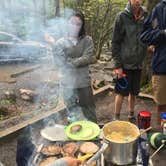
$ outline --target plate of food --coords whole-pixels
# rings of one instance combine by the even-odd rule
[[[65,132],[68,138],[72,139],[73,140],[90,140],[95,139],[98,135],[99,137],[100,132],[100,128],[99,127],[96,123],[89,121],[77,121],[75,122],[74,122],[69,125],[65,128]]]

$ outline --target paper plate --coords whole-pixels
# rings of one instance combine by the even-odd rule
[[[41,130],[40,132],[41,136],[50,141],[63,141],[68,140],[68,138],[65,132],[65,126],[56,124],[56,125],[49,127],[47,127]]]
[[[96,123],[89,121],[78,121],[74,122],[65,128],[66,135],[69,136],[67,137],[73,140],[90,140],[95,139],[98,135],[99,137],[100,132],[100,128],[99,127]],[[75,133],[71,133],[71,127],[75,126],[73,125],[80,125],[82,126],[81,130]]]

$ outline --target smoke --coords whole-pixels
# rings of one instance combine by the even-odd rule
[[[0,2],[1,3],[0,12],[0,31],[4,31],[8,33],[12,34],[18,37],[25,42],[24,45],[28,41],[33,41],[41,43],[45,46],[45,54],[44,52],[45,61],[40,63],[43,65],[44,64],[44,68],[41,69],[40,73],[42,80],[45,80],[45,82],[38,85],[35,90],[39,95],[39,96],[35,101],[37,105],[35,109],[41,109],[47,111],[55,107],[59,98],[59,96],[64,97],[64,85],[61,83],[65,80],[68,85],[70,85],[67,98],[69,99],[74,96],[74,102],[77,100],[73,90],[75,85],[75,81],[68,70],[68,67],[64,61],[63,57],[58,55],[54,55],[52,44],[45,41],[44,35],[47,34],[53,37],[56,43],[61,38],[65,38],[68,34],[68,26],[67,28],[68,19],[74,11],[70,9],[65,9],[63,12],[63,16],[61,17],[49,19],[44,18],[43,13],[40,11],[35,9],[34,6],[33,1],[25,0],[19,0],[5,1],[5,0]],[[36,135],[37,128],[32,125],[30,130],[29,130],[33,144],[37,147],[41,144],[43,140]],[[9,50],[15,54],[19,51],[23,50],[23,52],[28,54],[23,54],[23,57],[28,56],[30,53],[35,54],[39,54],[31,47],[23,47],[19,45],[16,49]],[[77,107],[72,113],[67,107],[67,116],[71,117],[75,117],[75,119],[70,121],[82,119],[83,115],[80,107]],[[62,119],[62,115],[58,114],[52,119],[47,118],[43,120],[44,126],[53,126]],[[59,84],[54,83],[54,73],[58,76],[60,80]],[[42,1],[37,1],[42,7]],[[48,71],[46,75],[42,74],[47,72]],[[30,83],[33,80],[29,80]],[[42,82],[39,79],[38,82]]]

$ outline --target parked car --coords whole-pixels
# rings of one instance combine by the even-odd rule
[[[39,42],[31,41],[25,41],[12,34],[0,31],[0,63],[7,63],[24,61],[31,62],[38,60],[40,60],[47,57],[47,45],[43,44]]]

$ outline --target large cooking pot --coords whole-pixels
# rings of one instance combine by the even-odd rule
[[[140,132],[137,126],[129,122],[125,121],[112,121],[112,122],[105,124],[102,130],[102,132],[104,143],[102,147],[98,152],[98,153],[93,156],[90,160],[88,160],[86,164],[88,165],[92,162],[90,161],[96,160],[103,152],[105,160],[114,164],[120,165],[124,165],[131,164],[136,162],[137,152],[137,142],[139,135],[140,137]]]

